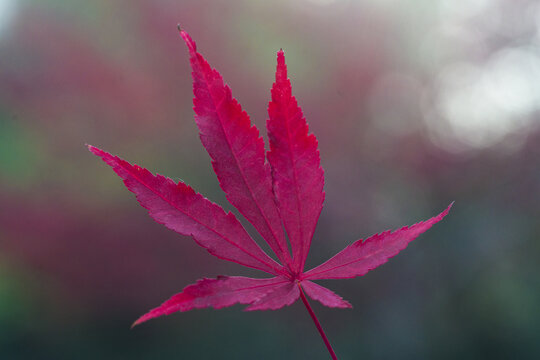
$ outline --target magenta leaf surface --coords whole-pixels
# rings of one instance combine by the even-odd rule
[[[292,94],[291,83],[287,76],[287,70],[283,51],[279,50],[277,57],[276,79],[271,92],[272,98],[268,108],[269,118],[267,122],[270,150],[267,154],[268,159],[272,167],[273,184],[281,215],[290,240],[293,253],[293,270],[299,273],[303,270],[317,221],[323,206],[324,196],[324,172],[320,165],[320,159],[317,138],[312,134],[308,134],[308,126],[301,110]]]
[[[123,179],[127,188],[136,195],[137,199],[156,221],[163,224],[170,229],[184,235],[191,235],[197,243],[217,257],[275,274],[283,273],[282,268],[269,257],[260,248],[251,238],[232,213],[226,214],[221,207],[204,198],[187,185],[181,182],[176,184],[172,180],[159,175],[154,175],[147,170],[136,165],[132,165],[119,158],[89,145],[90,151],[99,156]]]
[[[182,292],[175,295],[158,307],[152,310],[138,319],[133,325],[134,326],[153,318],[179,311],[183,312],[198,308],[212,307],[217,309],[233,305],[238,303],[243,304],[250,304],[264,297],[267,293],[278,291],[285,285],[291,284],[286,278],[279,277],[268,279],[258,279],[243,277],[232,277],[222,276],[215,279],[202,279],[197,281],[197,283],[187,286]]]
[[[321,167],[317,139],[309,130],[301,109],[292,93],[283,51],[277,53],[276,79],[272,88],[267,121],[270,149],[265,156],[264,141],[219,74],[197,50],[195,43],[185,31],[179,31],[189,50],[193,79],[195,121],[199,129],[201,141],[211,157],[214,170],[229,202],[252,224],[279,259],[280,265],[266,254],[247,233],[236,217],[197,193],[187,185],[148,171],[92,146],[88,149],[113,168],[140,203],[156,221],[181,234],[192,236],[197,243],[219,258],[264,271],[276,277],[264,279],[240,277],[223,277],[199,280],[137,320],[136,325],[153,318],[181,311],[207,307],[220,308],[237,304],[248,304],[247,310],[273,310],[290,305],[301,297],[316,325],[332,357],[337,359],[304,294],[328,307],[351,308],[350,304],[335,293],[311,281],[319,279],[340,279],[361,276],[386,262],[401,251],[413,240],[447,215],[452,205],[434,218],[392,232],[387,231],[353,243],[323,264],[304,273],[304,267],[317,221],[324,202],[324,173]]]
[[[224,84],[221,75],[209,65],[205,59],[196,50],[196,45],[186,32],[180,32],[187,44],[190,54],[193,80],[195,120],[199,128],[201,141],[212,159],[212,164],[221,186],[230,201],[253,225],[268,243],[279,259],[286,264],[291,261],[279,214],[272,191],[270,168],[265,162],[264,142],[257,128],[251,125],[249,117],[236,100],[232,97],[230,88]]]
[[[321,286],[313,282],[305,280],[301,282],[301,285],[307,295],[311,298],[318,301],[322,304],[329,307],[346,308],[352,308],[352,305],[348,302],[344,300],[338,295],[328,289]]]
[[[248,307],[247,306],[246,311],[261,310],[276,310],[285,306],[291,305],[293,303],[299,298],[300,294],[298,286],[294,281],[288,281],[287,283],[280,285],[267,294],[263,297],[254,302]]]
[[[330,279],[351,278],[364,275],[369,271],[385,263],[390,258],[396,255],[408,245],[413,240],[447,215],[452,205],[452,204],[440,214],[426,221],[420,222],[409,227],[404,227],[393,232],[389,231],[374,235],[365,240],[359,240],[347,247],[328,261],[304,274],[304,279]]]

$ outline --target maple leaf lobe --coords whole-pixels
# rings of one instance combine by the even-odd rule
[[[268,106],[268,115],[267,126],[270,149],[267,153],[267,158],[272,168],[273,186],[282,219],[290,241],[293,253],[293,273],[298,274],[302,272],[308,254],[311,241],[324,201],[324,172],[321,166],[317,140],[315,136],[309,133],[309,128],[302,111],[292,93],[292,86],[287,74],[284,52],[280,50],[277,54],[277,62],[275,80],[271,92],[271,100]]]
[[[188,45],[193,80],[195,120],[199,129],[201,141],[212,159],[212,165],[221,187],[225,193],[228,201],[255,227],[272,249],[280,261],[286,266],[291,262],[286,239],[282,230],[281,218],[273,195],[270,168],[266,163],[263,140],[257,128],[251,124],[249,117],[232,95],[230,89],[224,82],[219,72],[211,67],[201,54],[197,52],[195,43],[184,30],[179,33]]]

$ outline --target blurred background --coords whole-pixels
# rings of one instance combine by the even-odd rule
[[[199,139],[193,119],[191,78],[187,51],[176,31],[177,22],[190,33],[209,62],[220,71],[263,134],[277,49],[285,49],[294,91],[319,142],[326,179],[326,200],[307,265],[311,268],[359,238],[429,218],[455,201],[451,214],[387,264],[359,279],[323,282],[352,303],[354,310],[335,310],[312,304],[341,359],[539,359],[540,351],[540,2],[523,0],[416,1],[392,0],[227,0],[112,0],[0,0],[0,358],[5,359],[328,359],[328,355],[302,303],[274,312],[243,313],[240,306],[219,310],[205,309],[164,317],[130,330],[131,323],[140,315],[199,278],[220,275],[255,275],[239,266],[215,259],[193,242],[154,223],[110,169],[85,149],[88,142],[157,172],[191,184],[198,191],[230,210]]]

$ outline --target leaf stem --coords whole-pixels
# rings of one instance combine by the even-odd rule
[[[310,305],[308,301],[300,284],[301,283],[297,283],[300,291],[300,296],[314,323],[330,354],[332,359],[334,360],[338,360],[336,355],[320,323]]]

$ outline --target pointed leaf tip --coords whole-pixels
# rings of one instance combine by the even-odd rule
[[[142,322],[140,317],[138,320],[137,320],[133,323],[132,324],[130,327],[130,331],[131,330]]]
[[[281,50],[277,52],[277,62],[275,78],[276,78],[276,82],[286,82],[288,78],[287,71],[287,66],[286,66],[284,53],[282,49],[279,49]]]
[[[277,53],[277,57],[278,65],[282,65],[281,66],[285,65],[285,57],[284,52],[281,48]]]
[[[179,23],[178,25],[178,29],[181,37],[183,38],[187,45],[189,50],[192,54],[196,52],[197,51],[196,44],[192,39],[188,33],[180,27]]]
[[[150,313],[146,313],[138,318],[135,322],[133,322],[130,328],[131,329],[132,329],[141,324],[146,322],[151,319],[155,317]]]
[[[102,157],[103,151],[96,147],[92,145],[88,144],[86,144],[87,147],[89,151],[95,155]]]

